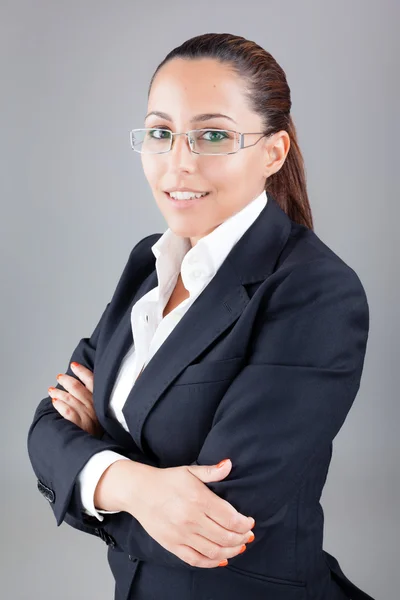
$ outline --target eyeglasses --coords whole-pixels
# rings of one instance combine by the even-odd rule
[[[267,134],[262,132],[258,132],[242,133],[231,130],[213,129],[197,129],[179,133],[172,132],[168,129],[158,128],[144,128],[140,129],[133,129],[130,133],[130,139],[131,145],[134,151],[145,154],[155,154],[166,153],[171,150],[175,136],[182,135],[186,135],[189,141],[190,148],[193,153],[203,155],[226,155],[235,153],[242,149],[253,146]],[[244,135],[263,134],[255,143],[244,146]]]

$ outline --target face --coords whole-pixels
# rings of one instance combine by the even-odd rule
[[[229,155],[199,155],[191,152],[187,136],[175,136],[171,151],[163,154],[141,154],[143,169],[157,204],[171,230],[180,236],[190,238],[192,247],[202,237],[209,233],[259,195],[265,188],[265,179],[282,166],[289,148],[288,134],[282,131],[269,138],[265,137],[253,146]],[[263,132],[262,118],[250,110],[246,102],[243,81],[227,66],[209,58],[192,60],[174,59],[165,64],[156,75],[149,96],[147,114],[153,111],[164,112],[168,117],[150,115],[145,118],[144,127],[160,127],[169,129],[173,132],[182,132],[199,128],[229,129],[241,132]],[[186,205],[181,201],[177,207],[165,191],[181,187],[208,193],[204,198]],[[220,113],[227,116],[193,120],[195,116],[207,113]],[[254,144],[262,135],[245,135],[244,146]]]

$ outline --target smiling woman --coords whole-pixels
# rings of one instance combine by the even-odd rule
[[[76,362],[49,393],[60,400],[53,405],[49,396],[40,401],[28,434],[29,455],[38,480],[38,488],[50,503],[59,526],[63,521],[80,530],[100,537],[109,545],[108,561],[115,580],[115,600],[242,600],[244,596],[252,600],[372,600],[344,575],[336,559],[323,550],[323,512],[320,501],[332,454],[332,442],[342,426],[359,390],[369,330],[369,306],[359,276],[314,233],[302,159],[291,114],[290,90],[283,70],[269,53],[254,42],[228,33],[211,33],[191,38],[169,53],[151,78],[144,126],[130,131],[132,149],[140,154],[144,172],[156,203],[169,226],[164,233],[149,234],[134,246],[111,299],[91,335],[81,339],[69,360]]]
[[[145,129],[132,131],[132,145],[141,155],[143,169],[159,208],[171,228],[178,235],[190,237],[192,247],[204,234],[209,233],[229,217],[238,212],[264,189],[266,181],[284,165],[290,146],[290,137],[286,126],[274,131],[274,124],[266,121],[265,114],[254,111],[247,89],[246,80],[232,68],[232,64],[205,53],[195,57],[176,55],[166,59],[153,75],[148,98],[148,112],[145,118]],[[204,200],[182,198],[172,203],[165,190],[182,190],[208,192]],[[309,213],[306,201],[304,197],[304,212]]]

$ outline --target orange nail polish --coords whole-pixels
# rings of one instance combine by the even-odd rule
[[[226,558],[225,560],[220,562],[218,566],[223,567],[221,566],[226,566],[228,564],[228,560]]]
[[[252,532],[248,541],[246,542],[249,543],[250,543],[254,541],[255,537],[254,533]]]
[[[243,553],[246,549],[246,545],[244,544],[243,544],[239,552],[239,554]]]
[[[63,375],[62,373],[59,373],[56,378],[57,379]]]
[[[75,367],[79,367],[79,363],[75,362],[71,362],[71,365]]]
[[[216,465],[216,468],[220,468],[225,464],[227,460],[228,460],[230,459],[225,459],[223,460]]]

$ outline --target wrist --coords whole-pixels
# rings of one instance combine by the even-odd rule
[[[105,470],[97,484],[94,495],[94,504],[97,510],[116,511],[124,511],[133,514],[136,501],[139,497],[141,490],[141,480],[147,470],[152,467],[135,461],[122,459],[114,462]]]

